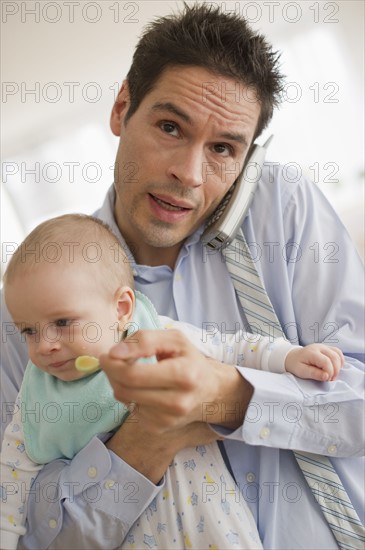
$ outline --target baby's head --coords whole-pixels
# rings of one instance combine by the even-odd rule
[[[118,240],[105,223],[89,216],[72,214],[51,219],[39,225],[30,233],[12,256],[4,276],[5,301],[14,322],[26,340],[30,359],[37,367],[63,380],[74,380],[85,376],[74,368],[75,359],[81,355],[90,355],[98,357],[118,342],[132,319],[135,302],[133,287],[133,276],[128,259]]]

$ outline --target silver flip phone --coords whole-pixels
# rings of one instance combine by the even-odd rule
[[[270,136],[263,146],[254,145],[251,153],[245,164],[241,173],[209,220],[201,238],[203,244],[213,249],[219,249],[228,245],[234,238],[242,224],[244,218],[253,198],[256,187],[261,176],[261,172],[267,150],[274,136]]]

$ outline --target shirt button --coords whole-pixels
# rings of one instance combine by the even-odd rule
[[[114,486],[115,482],[113,480],[109,479],[105,481],[104,485],[105,489],[110,489]]]
[[[53,529],[55,529],[57,526],[57,521],[54,519],[49,520],[49,524],[48,522],[50,528]]]
[[[260,438],[265,439],[270,435],[270,431],[269,428],[265,427],[266,428],[262,428],[262,431],[261,429],[259,436],[260,434]]]
[[[90,478],[95,478],[97,474],[97,470],[96,468],[92,466],[93,467],[89,467],[87,473]]]
[[[251,472],[248,472],[246,476],[246,480],[251,483],[252,482],[254,482],[256,478],[255,474]]]
[[[336,445],[330,445],[327,450],[329,454],[335,454],[337,452],[337,448]]]

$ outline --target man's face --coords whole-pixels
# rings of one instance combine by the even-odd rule
[[[199,227],[213,212],[240,172],[255,132],[260,112],[260,104],[253,100],[253,93],[232,79],[214,74],[200,67],[176,67],[164,71],[151,92],[146,95],[137,110],[124,125],[125,117],[130,105],[127,85],[122,88],[112,112],[111,127],[114,134],[121,137],[116,161],[115,178],[116,197],[115,212],[117,223],[127,242],[134,252],[137,262],[152,265],[167,264],[173,267],[183,241]]]

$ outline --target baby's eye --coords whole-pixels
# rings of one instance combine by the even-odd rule
[[[176,137],[179,135],[178,128],[177,124],[173,122],[169,121],[163,121],[160,123],[160,127],[165,133],[176,136]]]
[[[24,327],[20,332],[25,335],[28,336],[32,336],[36,334],[36,329],[28,327]]]
[[[56,326],[59,327],[65,327],[70,325],[71,324],[71,320],[69,319],[58,319],[55,323]]]

